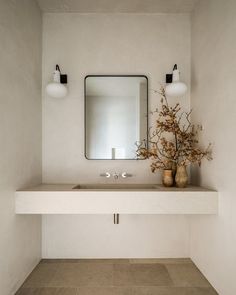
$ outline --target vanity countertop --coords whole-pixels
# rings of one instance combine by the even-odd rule
[[[111,184],[103,185],[105,184],[96,185],[96,188],[88,184],[81,185],[82,189],[73,189],[78,184],[41,184],[36,186],[16,191],[15,196],[15,210],[17,214],[112,214],[116,213],[123,214],[218,214],[218,192],[216,191],[200,187],[190,186],[181,189],[173,187],[167,188],[160,185],[151,184],[149,189],[147,185],[131,185],[131,189],[128,184],[121,184],[114,188]]]
[[[126,184],[118,183],[120,184],[111,183],[102,184],[92,185],[98,188],[84,189],[74,189],[79,184],[41,184],[34,186],[18,190],[17,192],[53,192],[69,192],[92,191],[118,191],[116,192],[123,191],[138,191],[143,190],[159,192],[180,192],[184,193],[189,192],[216,192],[216,191],[206,188],[198,186],[189,185],[185,188],[170,187],[166,187],[160,184]],[[137,188],[126,189],[125,187],[129,186],[129,185],[134,187],[137,186]],[[82,186],[90,186],[91,184],[82,184]],[[146,186],[150,186],[150,188],[146,188]],[[99,186],[103,186],[100,189]]]

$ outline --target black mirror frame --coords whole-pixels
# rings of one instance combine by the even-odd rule
[[[149,94],[148,81],[148,77],[145,75],[86,75],[84,79],[84,155],[87,160],[107,161],[121,161],[146,160],[145,158],[140,159],[136,158],[132,159],[96,159],[88,158],[86,154],[86,79],[90,77],[140,77],[145,78],[147,82],[147,119],[146,117],[147,123],[147,128],[146,139],[145,139],[147,144],[148,142],[148,134],[149,126],[148,128],[149,118],[148,114],[149,110],[149,99],[148,92]]]

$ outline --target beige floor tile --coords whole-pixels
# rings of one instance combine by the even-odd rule
[[[58,269],[56,273],[50,282],[50,286],[61,287],[66,287],[89,286],[112,286],[112,274],[113,266],[112,264],[86,263],[60,263],[56,264]]]
[[[18,291],[15,295],[218,295],[212,288],[201,287],[203,288],[185,287],[162,287],[150,286],[148,287],[79,287],[78,289],[72,288],[23,288]]]
[[[132,291],[130,287],[80,287],[76,290],[78,290],[78,295],[132,295]]]
[[[50,286],[52,279],[56,274],[57,270],[57,265],[55,264],[42,264],[40,263],[33,271],[26,280],[23,285],[23,287],[46,287]]]
[[[42,258],[41,263],[89,263],[110,264],[114,264],[112,263],[119,264],[128,263],[130,262],[129,259],[43,259]]]
[[[211,287],[211,286],[204,276],[201,273],[193,263],[191,264],[166,264],[167,269],[173,282],[175,286],[198,287]]]
[[[155,263],[166,264],[177,264],[182,263],[180,264],[187,263],[192,263],[191,259],[189,258],[169,258],[155,258],[153,259],[130,259],[130,263],[135,264],[151,264]]]
[[[88,259],[61,259],[43,260],[28,277],[23,286],[16,294],[19,295],[217,295],[217,294],[190,259],[181,258],[181,259],[106,259]]]
[[[151,286],[148,286],[144,287],[132,287],[132,295],[179,295],[179,294],[176,289],[177,288],[169,287],[165,287]]]
[[[114,265],[113,282],[115,286],[144,286],[151,285],[168,286],[173,284],[168,273],[164,265],[162,264],[129,264],[131,265],[125,264]]]
[[[22,288],[15,294],[18,295],[78,295],[78,293],[76,289],[74,288]]]
[[[132,294],[130,295],[217,295],[217,294],[212,288],[208,288],[204,287],[204,288],[184,287],[158,287],[154,286],[150,287],[151,286],[147,287],[133,287],[132,290]]]
[[[186,293],[183,295],[218,295],[218,293],[211,287],[207,288],[209,287],[197,287],[195,288],[186,288]]]

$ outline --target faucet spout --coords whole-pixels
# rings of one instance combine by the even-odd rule
[[[119,174],[115,172],[113,175],[113,177],[116,181],[119,177]]]

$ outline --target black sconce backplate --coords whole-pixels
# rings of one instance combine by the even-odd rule
[[[166,74],[166,83],[172,83],[173,74]]]
[[[67,75],[63,74],[60,75],[60,80],[61,84],[67,84]]]

